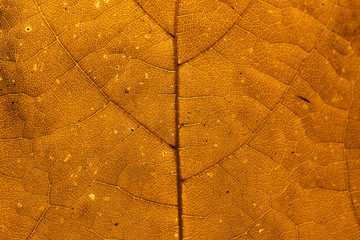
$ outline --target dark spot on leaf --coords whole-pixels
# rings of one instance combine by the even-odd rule
[[[310,102],[307,98],[297,95],[298,98],[308,103],[310,103]]]
[[[130,131],[134,132],[136,130],[133,128],[129,128]]]
[[[114,226],[118,226],[118,223],[115,223]]]
[[[229,190],[227,190],[226,193],[229,193]]]
[[[127,89],[123,92],[128,93],[129,93],[129,89],[128,91]]]

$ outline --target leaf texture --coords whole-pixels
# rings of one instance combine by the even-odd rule
[[[56,240],[61,239],[182,239],[206,240],[216,239],[259,240],[282,239],[297,240],[360,239],[360,0],[36,0],[0,0],[0,239]]]

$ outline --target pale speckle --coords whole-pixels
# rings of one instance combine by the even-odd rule
[[[145,83],[141,82],[138,84],[142,85]]]
[[[58,84],[60,84],[60,80],[58,79],[57,78],[55,82]]]
[[[145,73],[145,78],[148,79],[149,77],[148,73]]]
[[[263,232],[264,229],[260,229],[259,232],[259,233]]]
[[[101,7],[100,2],[101,1],[96,1],[95,3],[95,7],[99,9]]]
[[[45,207],[44,206],[40,206],[39,211],[44,211],[45,209]]]
[[[253,48],[250,48],[249,51],[251,54],[253,52]]]
[[[115,78],[115,82],[118,82],[120,78],[119,79],[119,74],[116,74]]]
[[[140,47],[138,46],[136,46],[137,51]]]
[[[95,196],[92,192],[90,195],[89,193],[89,198],[93,200],[95,199]]]
[[[327,116],[325,116],[324,119],[326,121],[330,118]]]
[[[23,205],[21,203],[17,203],[17,205],[20,209]]]
[[[180,236],[176,233],[176,234],[173,235],[176,237],[176,238]]]
[[[336,52],[335,48],[333,51],[332,49],[332,53],[335,54]]]
[[[219,119],[217,119],[216,122],[219,123],[222,121]]]
[[[218,144],[215,144],[212,146],[217,147],[218,147]]]
[[[92,112],[94,110],[96,109],[93,107],[91,107]]]
[[[118,131],[116,130],[112,131],[115,133],[113,134],[118,134]]]
[[[36,71],[38,70],[38,67],[36,63],[33,65],[33,70]]]
[[[62,217],[60,220],[60,223],[64,223],[65,221],[64,217],[63,219]]]
[[[26,32],[30,32],[32,30],[31,26],[27,26],[25,29]]]
[[[222,223],[223,222],[222,219],[219,219],[219,222]]]
[[[64,162],[66,162],[70,159],[72,155],[70,153],[65,157]]]
[[[209,177],[213,177],[214,174],[212,172],[208,172],[207,175]]]
[[[76,38],[77,37],[76,34],[73,34],[73,37]]]

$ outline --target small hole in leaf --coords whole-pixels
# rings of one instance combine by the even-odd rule
[[[117,65],[114,67],[117,69],[119,69],[119,66]]]
[[[134,132],[136,130],[133,128],[129,128],[130,131]]]
[[[28,26],[25,28],[26,32],[29,32],[33,29],[29,26]]]

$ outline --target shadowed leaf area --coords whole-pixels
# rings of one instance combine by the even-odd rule
[[[356,240],[360,238],[360,0],[50,0],[0,0],[0,240],[186,240]]]

